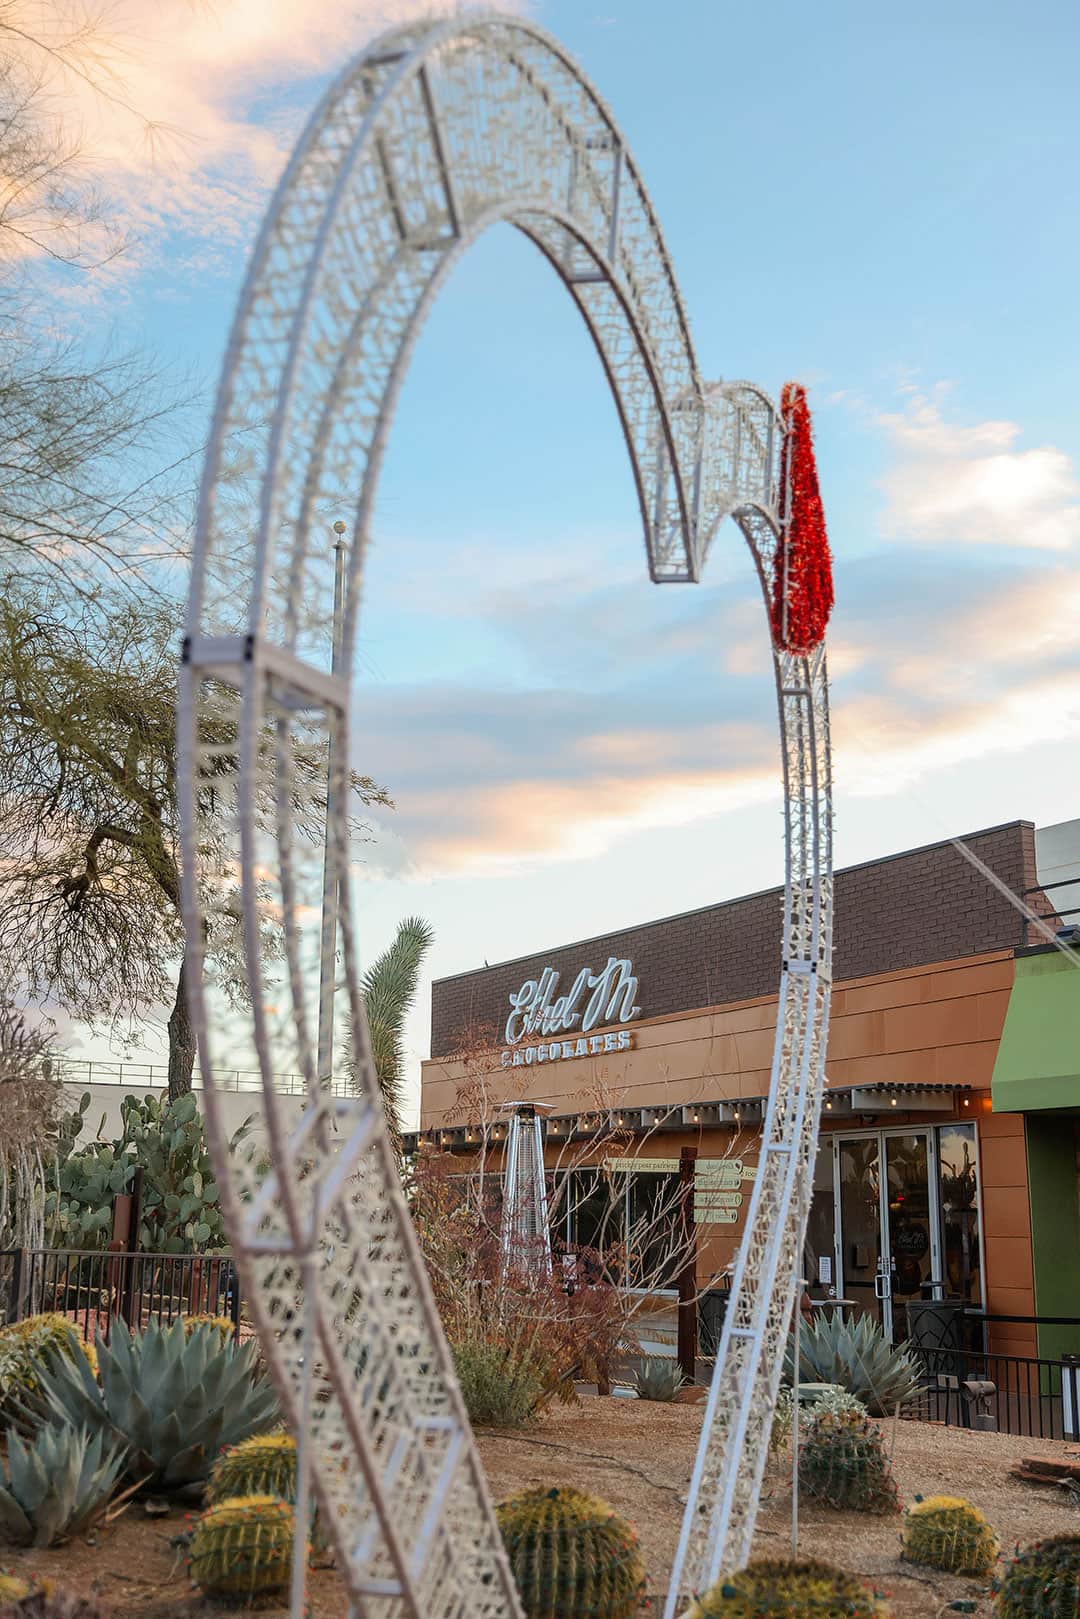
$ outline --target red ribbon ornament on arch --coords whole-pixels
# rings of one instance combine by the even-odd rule
[[[786,491],[787,513],[783,536],[775,554],[771,610],[772,633],[776,646],[799,655],[812,651],[824,638],[834,600],[831,555],[819,485],[806,389],[800,384],[788,382],[781,392],[781,413],[786,427],[781,454],[781,491]]]

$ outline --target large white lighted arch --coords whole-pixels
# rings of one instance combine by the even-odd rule
[[[180,732],[188,966],[216,1171],[244,1287],[291,1420],[301,1434],[323,1517],[357,1612],[457,1618],[517,1613],[515,1596],[384,1126],[358,983],[344,806],[352,669],[365,549],[379,469],[396,400],[423,317],[451,266],[485,228],[507,220],[537,243],[576,300],[600,354],[622,422],[641,506],[649,570],[655,582],[695,581],[724,516],[741,526],[771,601],[788,494],[780,463],[785,421],[758,387],[702,382],[672,268],[638,171],[607,108],[554,41],[524,23],[493,15],[399,27],[355,60],[324,96],[286,169],[258,238],[229,343],[203,481],[181,685]],[[777,1039],[763,1145],[672,1586],[671,1610],[748,1554],[804,1227],[819,1109],[830,980],[831,806],[825,658],[821,643],[805,654],[774,649],[783,755],[787,865]],[[263,1076],[266,1149],[230,1153],[215,1072],[257,1063]],[[342,650],[334,657],[334,516],[351,517]],[[334,1040],[324,963],[333,958],[338,900],[346,1011]],[[283,1069],[306,1076],[302,1110],[274,1087]],[[328,1082],[348,1059],[357,1075],[353,1096]]]

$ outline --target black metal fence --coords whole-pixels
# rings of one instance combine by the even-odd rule
[[[1022,1437],[1080,1440],[1080,1353],[1053,1357],[1006,1354],[991,1348],[995,1328],[1020,1325],[1031,1328],[1052,1326],[1075,1329],[1080,1345],[1080,1318],[998,1315],[962,1310],[942,1319],[943,1330],[935,1342],[920,1331],[921,1341],[906,1344],[924,1370],[924,1383],[919,1402],[921,1415],[952,1425],[991,1429]]]
[[[118,1316],[133,1328],[144,1328],[152,1318],[167,1325],[180,1316],[205,1315],[228,1317],[239,1331],[241,1298],[236,1268],[228,1255],[129,1253],[51,1249],[19,1249],[0,1252],[0,1310],[8,1323],[43,1312],[64,1313],[87,1339],[108,1339],[113,1319]]]

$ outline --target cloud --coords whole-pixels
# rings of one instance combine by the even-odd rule
[[[82,169],[99,182],[110,219],[128,234],[132,247],[113,265],[112,284],[169,251],[175,269],[204,273],[235,262],[236,247],[246,244],[314,100],[317,84],[385,28],[417,16],[455,12],[456,0],[324,0],[317,6],[290,0],[119,0],[76,57],[88,72],[58,70],[40,51],[25,50],[30,70],[50,66],[52,99],[63,104],[65,125],[78,130]],[[76,14],[35,12],[35,0],[22,0],[29,32],[45,42],[63,40],[77,24]]]
[[[439,594],[437,571],[420,598],[411,641],[421,665],[430,642],[431,672],[402,683],[366,684],[356,730],[357,759],[390,787],[397,804],[390,866],[417,875],[506,869],[591,856],[642,830],[675,828],[736,807],[780,802],[778,746],[764,614],[755,578],[733,528],[729,561],[716,581],[683,591],[656,591],[639,577],[629,536],[564,536],[566,576],[526,547],[491,575],[477,567],[469,596]],[[839,792],[854,796],[884,794],[961,762],[1080,737],[1080,677],[1072,628],[1080,606],[1080,559],[1029,548],[892,544],[848,558],[843,534],[837,541],[837,606],[830,632],[834,747]],[[961,480],[968,466],[1012,450],[1020,428],[993,420],[961,428],[916,398],[902,412],[882,418],[896,474],[917,459],[936,459]],[[485,634],[494,650],[491,680],[449,680],[438,661],[439,613],[457,616],[456,634]],[[1065,458],[1056,483],[1039,485],[1042,519],[1067,531],[1075,477]],[[1015,488],[981,485],[986,532],[1007,533]],[[595,554],[599,564],[586,574],[572,559]],[[409,625],[407,602],[399,596],[392,608]]]
[[[1075,548],[1080,538],[1080,485],[1069,457],[1057,447],[1016,448],[1023,431],[1015,422],[992,420],[965,427],[944,420],[941,408],[942,389],[937,397],[914,391],[901,412],[881,414],[878,419],[896,459],[882,482],[887,497],[886,532],[896,539],[953,545],[987,545],[1063,551]]]

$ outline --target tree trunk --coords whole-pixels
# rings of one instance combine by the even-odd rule
[[[187,994],[186,963],[181,966],[173,1009],[168,1021],[169,1050],[168,1063],[168,1096],[172,1101],[191,1092],[196,1045]]]

